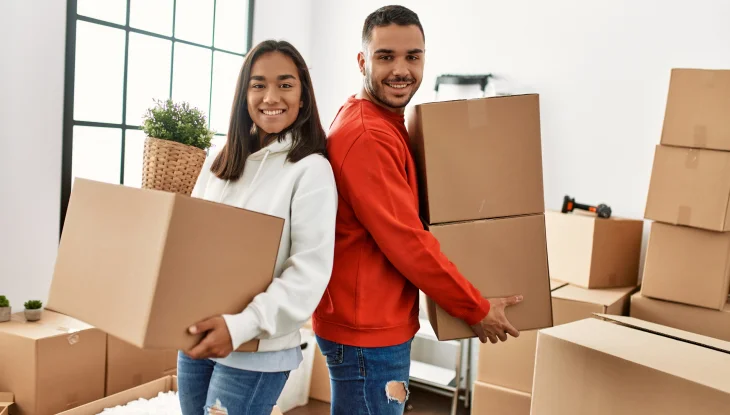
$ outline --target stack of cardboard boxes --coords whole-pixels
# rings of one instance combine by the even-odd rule
[[[728,298],[730,287],[730,70],[674,69],[672,72],[660,145],[656,149],[645,214],[646,218],[653,221],[648,242],[641,293],[633,297],[631,315],[641,319],[708,336],[730,341],[730,304]]]

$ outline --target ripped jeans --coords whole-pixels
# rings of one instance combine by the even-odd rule
[[[403,414],[408,395],[411,346],[412,340],[396,346],[373,348],[356,347],[339,344],[317,337],[319,347],[326,359],[330,375],[332,396],[331,415],[399,415]]]
[[[249,371],[233,368],[220,364],[208,359],[196,360],[190,358],[180,351],[178,357],[178,394],[183,415],[270,415],[282,391],[289,376],[289,372],[277,372],[269,373]]]

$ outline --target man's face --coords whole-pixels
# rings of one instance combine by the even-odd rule
[[[425,60],[425,45],[423,35],[416,25],[401,26],[393,24],[386,26],[373,28],[371,40],[365,47],[364,52],[360,52],[358,58],[361,71],[365,76],[364,87],[374,101],[392,110],[402,110],[409,103],[421,84]]]

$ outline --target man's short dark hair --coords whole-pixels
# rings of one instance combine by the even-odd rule
[[[391,24],[402,26],[414,25],[418,27],[425,39],[425,34],[418,16],[416,13],[405,7],[397,5],[389,5],[378,9],[369,15],[365,20],[362,33],[362,44],[365,45],[371,41],[373,28],[378,27],[387,26]]]

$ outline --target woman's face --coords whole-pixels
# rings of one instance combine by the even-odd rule
[[[250,81],[248,87],[247,97],[249,114],[259,131],[259,135],[279,133],[294,123],[297,118],[302,102],[301,97],[302,89],[296,65],[290,57],[280,52],[269,52],[260,56],[252,66]]]

